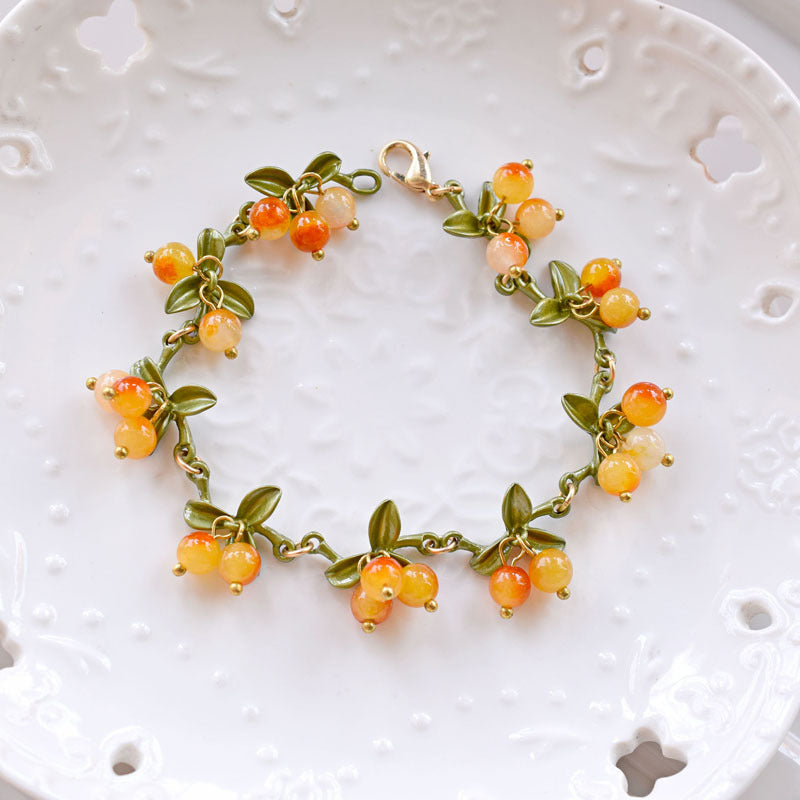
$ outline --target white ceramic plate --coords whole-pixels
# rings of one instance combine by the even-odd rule
[[[745,47],[699,20],[649,2],[312,2],[284,14],[270,3],[140,2],[147,45],[120,75],[108,72],[75,35],[82,19],[106,12],[108,1],[26,1],[0,27],[0,164],[3,258],[0,264],[1,613],[15,666],[0,672],[0,772],[38,797],[376,798],[624,798],[626,781],[614,762],[645,737],[689,766],[656,785],[653,798],[734,798],[770,757],[796,712],[800,661],[800,429],[795,362],[800,291],[800,108],[786,87]],[[112,424],[82,387],[85,377],[157,351],[164,293],[141,260],[142,251],[173,239],[190,242],[205,225],[224,226],[250,193],[239,176],[266,163],[296,171],[323,148],[342,154],[347,169],[374,165],[378,148],[400,136],[431,150],[436,176],[461,179],[474,199],[480,183],[503,161],[530,156],[536,161],[537,191],[567,209],[567,218],[534,255],[537,275],[553,257],[579,265],[601,253],[623,258],[625,279],[655,315],[616,338],[620,389],[641,378],[676,387],[677,396],[661,428],[679,463],[650,475],[627,508],[588,486],[571,515],[550,528],[566,537],[576,570],[571,601],[532,602],[505,623],[462,556],[439,557],[440,612],[433,616],[400,609],[376,636],[365,637],[350,617],[347,594],[328,587],[318,561],[266,565],[259,580],[236,599],[215,579],[177,581],[170,573],[189,489],[164,446],[147,462],[117,463],[111,455]],[[529,305],[498,296],[479,244],[441,233],[442,209],[389,183],[378,196],[359,202],[360,232],[335,237],[322,264],[279,244],[260,243],[227,259],[230,275],[253,290],[258,308],[235,363],[187,352],[170,380],[210,385],[221,401],[194,424],[200,452],[213,464],[215,499],[229,507],[254,486],[273,482],[285,490],[274,525],[297,535],[315,527],[343,553],[364,550],[368,514],[386,496],[397,500],[406,531],[457,529],[486,542],[500,533],[499,499],[513,480],[543,499],[562,470],[585,460],[587,442],[560,411],[560,394],[587,388],[592,354],[584,331],[529,327]],[[725,114],[736,115],[763,158],[759,168],[714,185],[691,154]],[[591,47],[603,50],[597,72],[582,62]],[[129,776],[113,773],[118,761],[137,767]]]

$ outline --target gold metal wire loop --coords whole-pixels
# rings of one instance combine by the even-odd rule
[[[240,520],[236,520],[228,515],[221,515],[212,521],[211,534],[214,538],[225,539],[229,537],[229,534],[220,534],[216,532],[217,526],[222,522],[230,522],[238,524],[238,529],[235,535],[237,541],[239,541],[244,533],[245,529],[244,523]]]
[[[203,470],[193,466],[186,462],[185,459],[189,454],[187,448],[184,446],[175,448],[174,453],[174,459],[179,468],[192,475],[199,475],[203,473]]]
[[[314,545],[309,543],[303,546],[296,545],[291,549],[286,549],[289,547],[285,544],[281,546],[280,550],[281,556],[291,559],[313,552]]]
[[[433,555],[451,552],[457,548],[459,543],[459,539],[455,534],[451,534],[446,537],[444,546],[436,546],[434,537],[423,537],[421,544],[426,553]]]
[[[218,278],[221,278],[224,271],[223,265],[220,259],[211,254],[208,254],[203,256],[195,262],[193,269],[202,277],[204,277],[202,271],[197,268],[202,264],[209,261],[214,262],[219,268]]]
[[[197,330],[197,325],[192,324],[173,332],[166,338],[166,344],[173,344],[185,336],[195,333]]]
[[[375,553],[365,553],[359,560],[357,566],[357,571],[360,573],[369,561],[370,561],[377,557],[381,556],[391,558],[391,554],[385,550],[380,550]]]
[[[309,191],[313,191],[317,194],[322,194],[323,190],[323,183],[322,178],[317,172],[305,172],[295,181],[294,188],[297,189],[303,182],[307,178],[313,178],[317,183],[317,190],[306,190]]]
[[[199,287],[198,294],[201,300],[209,309],[214,310],[221,308],[224,300],[224,291],[218,286],[216,290],[219,294],[219,300],[215,303],[206,297],[205,293],[208,283],[204,283]]]
[[[566,493],[561,500],[553,505],[553,510],[557,513],[563,513],[567,511],[577,493],[577,485],[573,480],[569,480]]]
[[[609,353],[606,357],[606,365],[595,364],[595,375],[602,369],[607,370],[609,383],[614,383],[616,376],[616,359],[613,354]],[[607,414],[611,412],[606,412]]]

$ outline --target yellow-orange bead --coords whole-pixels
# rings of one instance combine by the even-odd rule
[[[555,593],[568,586],[572,578],[573,570],[571,561],[567,555],[560,550],[553,548],[542,551],[531,560],[529,572],[531,581],[534,587],[541,591],[549,593]]]
[[[206,313],[200,323],[198,332],[201,343],[208,349],[215,352],[223,352],[235,347],[239,344],[242,336],[242,323],[238,316],[226,309],[220,308]]]
[[[96,401],[100,407],[108,411],[114,411],[109,398],[105,397],[103,391],[109,388],[113,388],[114,384],[121,379],[127,377],[127,372],[120,370],[109,370],[96,378],[94,389],[94,396]]]
[[[398,595],[398,599],[406,605],[413,607],[421,607],[435,599],[438,592],[438,579],[435,572],[428,566],[422,563],[412,563],[402,568],[402,580]]]
[[[534,180],[531,170],[522,163],[510,162],[498,168],[494,174],[492,183],[493,191],[502,202],[509,204],[520,203],[528,198],[533,190]]]
[[[290,226],[290,237],[295,247],[304,252],[313,252],[320,251],[327,243],[330,237],[330,226],[324,217],[316,211],[307,211],[297,214],[292,220]]]
[[[383,601],[390,599],[399,593],[402,583],[402,568],[397,561],[389,557],[381,556],[368,562],[361,571],[361,584],[367,596],[372,600]]]
[[[205,574],[211,572],[217,568],[220,562],[222,553],[216,539],[209,533],[196,531],[185,536],[180,540],[177,549],[177,555],[178,563],[187,571],[193,574]]]
[[[608,292],[619,287],[621,282],[621,270],[618,263],[610,259],[604,258],[597,258],[587,263],[584,267],[581,274],[581,283],[586,286],[591,294],[596,298],[601,298]]]
[[[554,229],[557,219],[556,210],[548,201],[540,198],[533,198],[524,201],[518,208],[515,218],[515,226],[525,238],[536,240],[548,236]]]
[[[623,328],[629,326],[637,319],[640,306],[638,298],[632,291],[619,287],[608,291],[600,299],[599,313],[602,321],[607,325],[614,328]]]
[[[512,267],[522,267],[526,264],[529,257],[528,247],[523,239],[515,234],[509,233],[502,233],[493,237],[488,243],[486,253],[488,265],[501,275],[507,274]]]
[[[223,580],[230,585],[237,583],[243,586],[249,584],[258,576],[261,566],[261,557],[256,548],[246,542],[234,542],[224,547],[218,565],[218,571]]]
[[[193,274],[195,259],[193,252],[185,245],[175,242],[171,242],[161,247],[155,251],[152,263],[153,271],[157,278],[167,284],[172,284]]]
[[[278,239],[288,231],[291,223],[291,214],[287,204],[277,197],[264,197],[254,203],[249,212],[250,225],[259,232],[261,238],[268,240]]]
[[[634,458],[642,471],[646,471],[654,468],[661,464],[666,454],[666,449],[663,439],[655,430],[645,427],[636,427],[625,435],[622,449]]]
[[[627,389],[622,398],[621,407],[623,413],[630,423],[635,426],[644,427],[655,425],[664,417],[667,407],[667,398],[663,390],[655,384],[648,382],[638,382]]]
[[[325,219],[332,230],[341,229],[351,224],[356,216],[356,203],[353,194],[344,187],[331,187],[323,192],[316,204],[316,211]]]
[[[391,611],[392,605],[392,601],[376,600],[369,598],[362,585],[358,584],[354,589],[350,601],[350,605],[352,613],[355,618],[359,623],[372,622],[377,625],[385,621]]]
[[[139,459],[150,455],[154,450],[157,444],[157,435],[153,424],[147,419],[143,417],[125,417],[117,426],[114,433],[114,443],[117,448],[124,448],[128,459]]]
[[[618,496],[624,493],[632,492],[638,487],[641,477],[641,470],[636,461],[631,455],[623,452],[618,452],[610,455],[600,463],[597,474],[598,484],[608,493]]]
[[[531,583],[528,573],[523,569],[515,566],[505,565],[495,570],[491,576],[489,587],[492,599],[500,606],[506,608],[514,608],[523,604],[529,597],[531,590]]]
[[[153,402],[152,392],[146,381],[134,376],[126,375],[114,383],[112,387],[114,394],[109,400],[109,404],[112,410],[124,417],[139,417],[145,413]]]

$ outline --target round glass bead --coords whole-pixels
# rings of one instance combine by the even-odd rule
[[[546,237],[553,231],[557,220],[555,209],[548,201],[540,198],[533,198],[524,201],[519,207],[515,217],[515,226],[525,238],[534,240]]]
[[[402,569],[399,563],[390,557],[381,556],[368,562],[361,571],[361,583],[367,597],[376,601],[384,601],[398,595],[402,582]]]
[[[507,274],[512,267],[522,267],[526,264],[529,257],[528,246],[522,238],[513,233],[502,233],[493,237],[488,243],[486,253],[487,261],[490,267],[501,275]]]
[[[505,565],[495,570],[491,576],[489,588],[492,599],[499,605],[506,608],[514,608],[523,604],[529,596],[531,591],[531,583],[528,573],[520,567]]]
[[[600,463],[597,474],[598,482],[602,489],[609,493],[617,496],[623,493],[632,492],[638,487],[641,477],[641,471],[636,461],[630,454],[620,451],[610,455]]]
[[[359,623],[372,622],[379,624],[386,620],[391,611],[393,601],[375,600],[367,596],[362,585],[357,583],[350,598],[350,605],[352,613],[355,618]]]
[[[600,300],[599,313],[602,321],[611,328],[624,328],[636,321],[640,306],[638,298],[632,291],[619,287],[607,291]]]
[[[219,574],[227,584],[237,583],[243,586],[249,584],[258,576],[261,566],[261,557],[257,549],[246,542],[234,542],[225,546],[222,551],[218,566]]]
[[[237,315],[227,309],[221,308],[206,313],[200,323],[198,332],[201,343],[208,349],[215,352],[224,352],[238,345],[242,337],[242,323]]]
[[[192,574],[205,574],[213,571],[218,567],[222,554],[217,540],[209,533],[196,531],[185,536],[180,540],[177,549],[177,559],[179,564]]]
[[[634,458],[642,471],[647,471],[660,465],[666,453],[665,443],[660,435],[653,429],[646,427],[636,427],[625,435],[622,450]]]
[[[316,204],[316,210],[325,219],[332,230],[341,229],[352,223],[356,216],[356,203],[352,192],[343,187],[330,187],[323,192]]]
[[[112,410],[124,417],[140,417],[148,410],[153,401],[152,391],[146,381],[132,375],[126,375],[114,383],[112,387],[114,394],[109,403]]]
[[[438,579],[434,570],[424,563],[412,563],[402,568],[402,581],[398,595],[398,599],[406,605],[413,607],[421,607],[435,598],[438,592]]]
[[[114,442],[116,447],[123,448],[127,451],[126,457],[130,459],[139,459],[149,456],[154,450],[157,444],[157,435],[153,424],[147,419],[143,417],[126,417],[119,422],[114,433]]]
[[[567,555],[560,550],[553,548],[542,551],[531,560],[529,572],[532,583],[538,590],[549,593],[555,593],[568,586],[572,578],[573,570],[571,561]]]
[[[290,226],[290,237],[295,247],[304,252],[313,252],[321,250],[327,243],[330,237],[330,226],[324,217],[316,211],[306,211],[296,215],[292,220]]]
[[[628,388],[622,397],[621,408],[623,413],[632,425],[640,427],[647,427],[657,424],[665,415],[667,408],[667,397],[661,388],[651,382],[639,382]]]
[[[110,370],[100,375],[96,380],[94,390],[94,396],[96,401],[101,408],[110,411],[114,411],[109,398],[106,397],[102,394],[105,389],[113,387],[115,383],[121,379],[127,377],[127,372],[120,370]]]
[[[192,275],[195,262],[194,254],[186,245],[172,241],[156,250],[152,262],[153,271],[157,278],[167,284],[173,284],[182,279]]]
[[[533,190],[534,180],[531,170],[522,163],[514,162],[509,162],[498,168],[494,174],[492,183],[493,191],[498,198],[505,203],[510,204],[520,203],[528,198]]]
[[[259,232],[260,237],[266,240],[276,240],[285,234],[289,229],[291,222],[291,214],[288,206],[282,199],[273,197],[264,197],[255,202],[251,208],[249,214],[250,225]]]
[[[621,270],[618,264],[611,259],[603,258],[597,258],[587,263],[584,267],[581,274],[581,284],[587,287],[592,296],[598,299],[603,297],[607,292],[620,286],[621,280]]]

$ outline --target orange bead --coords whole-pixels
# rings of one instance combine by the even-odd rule
[[[531,582],[527,572],[523,569],[515,566],[505,565],[495,570],[491,576],[489,588],[492,599],[501,607],[512,609],[521,605],[528,599],[531,591]]]
[[[486,255],[489,266],[501,275],[507,274],[512,267],[522,267],[527,263],[529,256],[529,250],[527,245],[521,237],[511,233],[502,233],[492,237],[487,246]]]
[[[636,321],[640,307],[638,297],[631,291],[624,288],[616,288],[610,290],[603,295],[600,301],[599,312],[601,320],[610,327],[617,328],[624,328]]]
[[[147,419],[143,417],[125,417],[117,426],[114,433],[114,442],[120,458],[139,459],[148,456],[153,452],[157,444],[157,435],[153,424]]]
[[[603,258],[598,258],[587,263],[581,272],[581,282],[595,298],[600,298],[612,289],[619,287],[621,282],[621,267],[611,259]]]
[[[368,562],[361,571],[361,583],[368,598],[377,601],[383,601],[390,600],[399,593],[402,583],[402,568],[397,561],[389,557],[381,556]]]
[[[568,586],[572,578],[573,569],[571,561],[567,555],[560,550],[553,548],[542,551],[531,560],[529,572],[532,584],[540,591],[551,593],[555,593]]]
[[[292,220],[290,226],[290,236],[293,243],[298,249],[304,252],[315,252],[321,250],[327,243],[330,237],[330,228],[328,223],[322,215],[315,211],[306,211],[296,215]]]
[[[371,622],[377,625],[385,621],[391,611],[392,605],[392,601],[374,600],[369,598],[365,592],[362,585],[358,584],[354,589],[350,601],[350,606],[354,617],[360,623]]]
[[[114,383],[112,387],[114,394],[109,400],[109,404],[112,410],[124,417],[138,417],[144,414],[149,408],[153,401],[152,392],[146,381],[134,376],[127,375]]]
[[[177,548],[177,555],[178,563],[187,571],[193,574],[206,574],[217,568],[221,559],[222,552],[216,539],[209,533],[196,531],[183,537],[180,541]]]
[[[242,323],[237,315],[227,309],[221,308],[208,312],[202,319],[198,329],[198,333],[201,343],[208,349],[214,352],[223,352],[236,347],[242,339]]]
[[[249,584],[258,576],[261,566],[261,557],[257,549],[247,542],[234,542],[227,545],[222,551],[218,566],[218,571],[223,580],[231,586],[232,590],[236,584],[243,586]]]
[[[621,406],[624,415],[633,426],[648,427],[656,424],[664,417],[667,407],[667,398],[663,390],[655,384],[648,382],[640,382],[630,386],[623,396]]]
[[[402,568],[402,581],[397,598],[406,605],[413,607],[421,607],[434,600],[438,592],[438,579],[435,572],[428,566],[422,563],[412,563]]]
[[[623,452],[618,452],[610,455],[600,463],[597,474],[598,482],[602,489],[611,494],[619,496],[620,494],[632,492],[638,487],[641,477],[641,470],[636,461],[631,455]]]
[[[529,197],[533,189],[534,179],[531,170],[522,163],[510,162],[498,168],[494,174],[492,184],[494,192],[501,201],[508,204],[520,203]]]
[[[111,404],[110,399],[103,394],[106,389],[111,389],[116,382],[127,376],[127,372],[120,370],[110,370],[97,377],[94,387],[94,393],[95,399],[99,406],[108,411],[113,411]]]
[[[515,226],[525,238],[536,240],[548,236],[554,229],[557,219],[556,210],[548,201],[540,198],[527,199],[519,206],[515,218]]]
[[[278,239],[288,231],[291,223],[291,214],[288,206],[283,200],[273,197],[264,197],[254,203],[249,212],[250,225],[257,230],[262,238],[268,240]]]
[[[157,278],[167,284],[172,284],[193,274],[193,268],[195,264],[195,258],[193,252],[185,245],[175,242],[171,242],[156,250],[152,262],[153,271]]]

